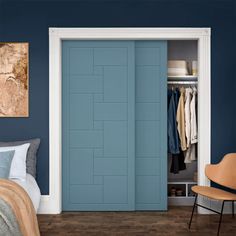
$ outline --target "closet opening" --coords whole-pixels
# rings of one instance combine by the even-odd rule
[[[168,40],[168,69],[167,73],[168,93],[168,106],[167,110],[168,118],[167,132],[168,140],[168,182],[167,186],[168,194],[168,205],[192,205],[194,201],[194,194],[191,190],[191,187],[198,184],[198,131],[198,40]]]

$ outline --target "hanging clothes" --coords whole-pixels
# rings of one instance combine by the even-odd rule
[[[180,170],[185,170],[186,166],[184,162],[184,155],[180,147],[180,141],[178,133],[177,126],[176,118],[177,108],[179,101],[180,93],[178,89],[170,89],[172,90],[168,90],[168,105],[169,103],[168,110],[168,149],[170,154],[171,152],[171,159],[172,157],[170,172],[176,174],[178,174]]]
[[[197,107],[196,100],[197,90],[194,86],[192,94],[192,99],[190,105],[190,111],[191,119],[190,117],[191,127],[191,144],[194,144],[198,142],[197,126],[197,122],[196,107]]]
[[[191,162],[196,160],[196,144],[191,144],[189,148],[185,151],[185,154],[184,163],[193,163]]]
[[[171,173],[178,174],[179,172],[179,171],[187,169],[186,168],[186,164],[184,162],[184,158],[185,160],[184,154],[182,150],[181,149],[179,154],[172,154],[172,159],[170,171]]]
[[[185,113],[184,109],[185,95],[185,89],[182,87],[180,90],[180,96],[177,109],[177,113],[176,117],[178,133],[179,133],[181,147],[182,151],[185,151],[187,148],[186,144],[185,127]]]
[[[190,106],[192,90],[191,88],[186,88],[185,91],[185,102],[184,106],[185,122],[185,129],[186,143],[186,147],[189,148],[191,143],[191,127],[190,118],[191,120],[190,115]]]
[[[185,103],[185,114],[187,118],[186,119],[186,130],[187,145],[187,149],[185,153],[185,158],[184,162],[187,163],[191,163],[191,162],[196,160],[196,151],[197,135],[197,131],[196,112],[196,94],[197,90],[196,88],[190,89],[192,88],[187,88],[185,92],[186,92],[186,97],[188,96]],[[192,99],[189,97],[191,97],[192,94]]]
[[[196,160],[197,153],[197,119],[196,100],[197,88],[185,88],[183,87],[179,89],[178,88],[174,89],[168,90],[168,150],[171,155],[172,159],[170,170],[170,172],[176,174],[180,171],[186,169],[186,163],[190,163]]]
[[[177,106],[179,98],[179,92],[175,90],[169,90],[168,93],[169,100],[168,115],[168,149],[169,153],[174,154],[178,154],[179,152],[179,139],[177,130],[176,117]]]

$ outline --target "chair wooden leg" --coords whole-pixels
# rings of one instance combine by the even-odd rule
[[[197,200],[198,194],[196,194],[194,204],[192,210],[191,216],[188,226],[189,230],[191,226],[191,225],[194,212]]]
[[[218,228],[217,236],[219,236],[221,223],[222,222],[222,218],[224,206],[224,202],[226,201],[223,201],[221,210],[219,223]]]
[[[232,216],[234,219],[234,201],[232,201]]]

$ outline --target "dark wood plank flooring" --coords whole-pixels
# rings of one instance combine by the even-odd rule
[[[199,215],[195,214],[194,217],[191,230],[189,232],[187,225],[191,212],[191,207],[171,207],[168,212],[74,212],[63,213],[59,215],[39,215],[38,218],[40,230],[42,236],[78,236],[111,236],[115,235],[120,236],[143,236],[148,235],[179,236],[216,236],[217,230],[219,215]],[[236,236],[236,215],[233,219],[231,215],[224,215],[223,218],[220,236]]]

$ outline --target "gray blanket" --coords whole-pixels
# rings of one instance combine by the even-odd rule
[[[14,213],[12,209],[4,200],[0,198],[0,236],[23,236],[21,232],[20,233],[20,228],[18,224],[17,220]]]

